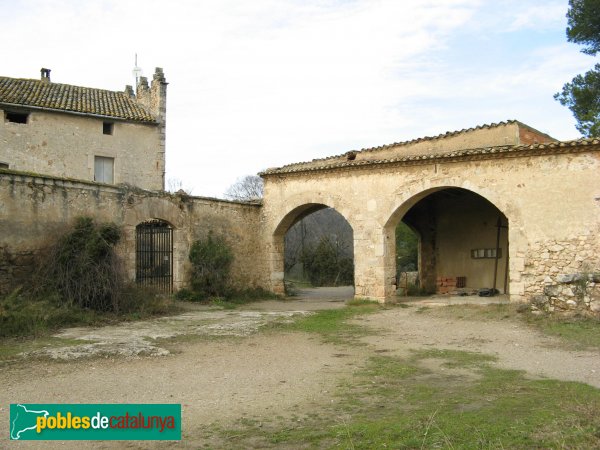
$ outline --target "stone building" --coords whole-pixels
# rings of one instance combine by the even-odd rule
[[[0,167],[21,171],[112,184],[128,184],[147,189],[164,190],[165,156],[166,97],[167,84],[162,69],[157,67],[150,87],[146,78],[141,77],[135,95],[131,86],[120,92],[55,83],[50,80],[50,69],[42,69],[40,80],[0,77]]]
[[[348,152],[342,155],[270,169],[264,172],[263,236],[267,245],[272,289],[282,293],[284,272],[284,236],[288,229],[301,218],[322,208],[332,207],[345,218],[353,229],[356,297],[386,301],[396,298],[395,228],[402,220],[419,235],[419,270],[421,282],[430,292],[444,286],[444,280],[461,280],[467,288],[496,288],[514,301],[536,301],[550,308],[567,303],[557,298],[557,293],[567,292],[572,303],[576,298],[600,311],[600,289],[596,282],[600,267],[600,139],[588,139],[560,142],[518,121],[507,121],[415,140]],[[563,287],[565,280],[571,280],[571,285]],[[594,301],[589,292],[596,292]]]

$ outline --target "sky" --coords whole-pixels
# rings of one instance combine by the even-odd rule
[[[565,82],[593,67],[594,58],[580,53],[580,47],[565,40],[567,1],[541,0],[165,0],[0,0],[0,76],[38,79],[41,66],[52,69],[51,81],[118,91],[135,84],[133,71],[136,53],[143,75],[151,79],[156,67],[163,67],[168,84],[167,100],[167,186],[181,186],[199,196],[222,197],[228,187],[241,177],[273,167],[506,120],[517,119],[560,140],[579,139],[572,113],[552,98]]]

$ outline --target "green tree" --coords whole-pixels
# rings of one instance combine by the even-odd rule
[[[600,136],[600,64],[596,64],[594,68],[582,75],[577,75],[571,82],[564,85],[562,91],[555,94],[554,98],[572,111],[577,121],[576,127],[585,137]],[[566,30],[568,41],[587,46],[581,51],[594,57],[600,50],[600,0],[570,0],[567,14],[568,26]]]
[[[404,222],[400,222],[395,230],[396,238],[397,274],[404,272],[418,271],[418,236]]]

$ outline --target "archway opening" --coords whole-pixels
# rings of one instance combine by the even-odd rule
[[[136,226],[136,283],[140,285],[152,287],[163,292],[172,292],[173,286],[173,228],[168,222],[157,219],[152,219],[141,223]]]
[[[324,205],[316,204],[299,208],[291,213],[293,217],[288,217],[288,223],[283,236],[283,261],[284,283],[288,292],[310,290],[319,295],[346,297],[352,297],[354,293],[354,256],[353,233],[352,227],[342,215],[334,209]]]
[[[469,190],[451,187],[432,190],[408,201],[396,215],[389,225],[394,226],[395,252],[394,264],[396,277],[397,295],[424,294],[480,295],[508,294],[509,279],[508,248],[508,219],[496,206],[483,197]],[[412,258],[402,267],[404,251]],[[407,270],[416,258],[417,266],[414,272]],[[415,259],[415,240],[417,241]]]
[[[395,232],[396,268],[396,283],[398,295],[405,296],[411,296],[421,293],[419,278],[419,248],[420,236],[417,231],[412,228],[402,220],[396,227]]]

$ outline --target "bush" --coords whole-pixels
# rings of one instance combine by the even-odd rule
[[[121,237],[120,229],[114,224],[96,224],[90,217],[81,217],[76,219],[73,230],[61,237],[56,244],[49,247],[40,257],[38,276],[33,285],[35,297],[41,294],[57,294],[64,305],[92,309],[98,311],[119,311],[123,283],[121,267],[114,250]]]
[[[233,259],[233,254],[229,246],[222,237],[213,237],[211,232],[208,237],[202,240],[198,240],[193,243],[190,250],[189,259],[192,264],[192,273],[191,286],[192,290],[196,296],[205,297],[222,297],[227,294],[230,269]]]

